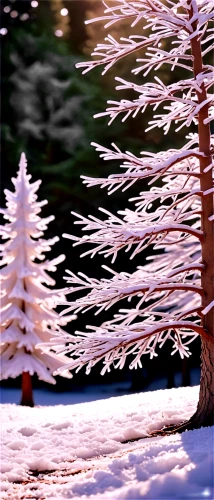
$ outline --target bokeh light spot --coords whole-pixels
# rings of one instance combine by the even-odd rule
[[[2,27],[0,30],[0,35],[4,35],[3,36],[7,34],[8,32],[7,28]]]
[[[67,8],[63,8],[62,10],[61,8],[60,14],[63,16],[67,16],[68,14],[68,9]]]
[[[26,13],[24,13],[20,16],[20,20],[22,21],[26,21],[29,17],[30,16]]]
[[[11,11],[10,15],[12,18],[16,18],[18,16],[18,12],[16,10],[12,10],[14,11]]]
[[[64,36],[63,35],[63,31],[59,29],[58,28],[55,32],[55,36],[60,37]]]

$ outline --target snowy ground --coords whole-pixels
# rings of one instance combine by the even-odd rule
[[[171,422],[178,422],[189,417],[195,409],[198,396],[198,387],[190,387],[137,394],[80,404],[36,407],[32,409],[9,404],[1,404],[2,436],[2,476],[1,499],[28,500],[32,499],[49,500],[73,499],[77,500],[140,499],[202,499],[206,498],[213,499],[213,453],[214,437],[213,428],[206,428],[166,437],[148,438],[147,433]]]

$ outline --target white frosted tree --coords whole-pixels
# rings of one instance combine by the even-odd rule
[[[64,356],[58,357],[51,349],[44,354],[40,347],[36,348],[37,344],[47,342],[55,335],[62,334],[61,325],[66,324],[68,319],[62,319],[54,309],[61,300],[66,300],[62,291],[49,289],[45,284],[52,287],[56,283],[45,271],[55,271],[57,265],[64,260],[64,254],[52,260],[45,260],[45,253],[51,250],[52,245],[58,240],[58,236],[48,240],[42,238],[48,224],[55,217],[40,218],[39,214],[42,206],[48,201],[37,202],[37,193],[41,181],[30,183],[31,175],[27,174],[27,165],[25,154],[22,153],[17,177],[12,179],[15,188],[14,192],[5,190],[7,208],[0,211],[9,222],[0,227],[0,232],[3,242],[0,248],[2,257],[0,264],[2,268],[0,273],[1,291],[1,379],[14,378],[22,374],[22,395],[21,404],[33,406],[33,397],[31,376],[36,373],[38,378],[49,383],[57,383],[51,374],[68,359]],[[71,377],[70,372],[65,372],[64,376]]]
[[[70,292],[83,290],[83,296],[71,302],[65,313],[84,311],[93,308],[99,313],[122,301],[128,300],[128,306],[124,305],[113,318],[97,327],[88,327],[89,331],[75,333],[66,349],[58,344],[58,352],[70,352],[71,359],[66,368],[79,370],[83,365],[87,365],[87,373],[102,358],[104,365],[102,372],[109,371],[111,366],[122,369],[128,355],[132,355],[130,369],[141,365],[142,355],[148,353],[151,358],[157,355],[157,350],[170,340],[172,344],[172,354],[179,352],[182,358],[190,355],[189,344],[200,334],[202,344],[200,394],[197,410],[188,423],[184,423],[176,429],[190,428],[213,424],[214,406],[214,193],[212,154],[213,149],[210,123],[213,118],[213,95],[211,91],[214,80],[213,66],[209,65],[209,56],[212,49],[212,36],[210,26],[213,15],[213,3],[208,0],[140,0],[136,1],[117,0],[106,5],[104,13],[97,21],[104,21],[106,29],[124,19],[130,20],[130,27],[139,26],[139,34],[115,40],[110,34],[94,49],[95,60],[77,64],[84,69],[83,74],[100,64],[104,66],[103,74],[121,59],[137,51],[138,57],[136,66],[132,71],[133,75],[142,74],[142,84],[116,77],[118,90],[129,89],[136,96],[131,100],[109,101],[107,110],[98,116],[109,116],[111,122],[119,116],[124,120],[150,107],[154,115],[146,130],[161,128],[166,135],[172,126],[176,130],[191,127],[182,149],[176,149],[176,135],[171,149],[155,153],[144,151],[138,156],[127,151],[123,152],[115,145],[108,149],[97,144],[93,144],[105,161],[119,160],[122,171],[105,178],[82,178],[87,186],[100,186],[108,189],[109,194],[121,187],[124,191],[140,179],[147,183],[147,188],[134,200],[136,207],[124,210],[115,215],[101,209],[104,215],[101,219],[92,216],[86,217],[76,214],[86,234],[81,238],[70,236],[75,241],[75,245],[83,244],[92,245],[92,249],[86,252],[92,257],[99,253],[106,257],[111,256],[113,263],[121,249],[131,252],[131,259],[149,245],[151,249],[151,256],[145,266],[138,267],[134,273],[118,272],[104,266],[110,273],[110,278],[98,280],[68,271],[68,281],[71,285]],[[179,71],[175,73],[173,83],[166,85],[154,74],[158,68],[168,72],[180,67],[182,79],[178,80]],[[150,83],[143,81],[149,72],[151,76]],[[143,58],[138,58],[141,49]]]

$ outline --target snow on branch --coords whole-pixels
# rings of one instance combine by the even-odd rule
[[[107,101],[111,106],[104,112],[96,114],[95,118],[110,115],[109,125],[117,118],[119,114],[123,113],[122,123],[130,116],[135,117],[140,112],[144,112],[149,104],[156,110],[160,103],[165,103],[169,102],[168,106],[164,106],[164,112],[159,115],[154,115],[154,118],[158,117],[158,127],[163,127],[166,134],[170,126],[174,120],[175,123],[182,122],[182,126],[190,126],[193,121],[194,123],[200,109],[208,104],[210,108],[214,101],[213,94],[209,95],[206,100],[199,104],[195,98],[196,91],[201,92],[200,86],[203,84],[208,87],[214,83],[214,75],[209,72],[209,80],[207,84],[204,74],[196,80],[191,79],[166,86],[158,77],[154,77],[157,83],[146,83],[143,85],[138,85],[131,82],[128,82],[121,78],[116,77],[116,80],[122,83],[115,88],[118,90],[131,89],[140,94],[139,98],[130,101],[124,99],[119,102],[115,101]],[[151,125],[156,124],[156,121],[150,121]],[[153,127],[151,126],[146,130],[149,130]],[[178,97],[182,93],[182,97]]]
[[[133,219],[133,212],[128,222],[116,216],[105,210],[100,208],[100,210],[108,215],[108,219],[103,220],[98,219],[93,216],[86,217],[72,212],[78,219],[75,224],[84,225],[83,231],[93,231],[92,235],[85,235],[81,237],[72,236],[67,234],[62,235],[75,241],[74,246],[84,243],[88,243],[96,245],[94,249],[86,251],[82,256],[91,254],[92,258],[96,253],[102,253],[107,257],[113,254],[112,263],[116,259],[117,253],[120,249],[125,248],[128,252],[135,244],[136,247],[132,254],[131,258],[151,244],[158,244],[161,237],[166,236],[172,232],[177,232],[177,242],[181,239],[188,237],[188,235],[192,235],[200,241],[203,237],[203,232],[193,226],[181,223],[182,218],[177,220],[173,216],[169,214],[165,221],[161,221],[163,215],[161,211],[151,215],[147,213],[139,214],[136,213]],[[189,219],[185,214],[184,218]]]
[[[94,307],[98,308],[97,314],[104,310],[106,310],[113,305],[121,300],[128,299],[129,303],[134,296],[140,299],[137,307],[139,315],[141,314],[140,307],[143,303],[149,300],[159,301],[160,297],[165,295],[169,292],[183,291],[194,293],[201,295],[202,291],[201,287],[198,282],[198,275],[195,270],[200,271],[204,267],[201,265],[194,264],[187,266],[182,266],[174,271],[165,276],[161,274],[152,275],[143,268],[130,275],[129,273],[117,273],[105,266],[102,266],[114,276],[110,279],[103,279],[99,280],[91,279],[81,273],[75,274],[67,270],[68,275],[65,278],[69,285],[69,293],[73,293],[82,290],[86,291],[91,290],[85,297],[78,298],[75,302],[67,302],[68,306],[63,312],[63,315],[72,312],[77,313],[81,311],[85,312]],[[191,277],[191,281],[188,279]]]
[[[135,26],[141,19],[145,18],[151,19],[152,15],[155,16],[158,11],[162,14],[162,18],[169,20],[171,19],[173,24],[175,23],[175,18],[172,19],[172,14],[170,10],[171,9],[167,7],[167,3],[163,5],[160,1],[151,2],[142,0],[138,2],[128,2],[125,0],[119,0],[118,3],[120,5],[108,6],[103,0],[103,4],[106,8],[104,11],[104,15],[84,22],[87,24],[103,20],[108,22],[104,27],[106,28],[110,26],[118,21],[130,19],[131,23],[131,27]],[[180,26],[182,23],[180,19],[177,19],[177,22]],[[172,2],[168,2],[168,3],[172,5]]]
[[[172,72],[175,66],[183,68],[191,72],[191,67],[188,61],[192,61],[192,56],[189,54],[181,53],[180,48],[176,47],[167,52],[162,49],[154,47],[149,47],[146,52],[144,58],[137,58],[136,61],[138,63],[144,63],[139,66],[131,70],[133,74],[137,75],[142,71],[144,77],[148,75],[150,71],[154,69],[156,71],[160,69],[163,64],[167,64],[171,65]]]
[[[117,189],[122,188],[123,191],[127,189],[138,180],[153,177],[155,181],[168,172],[169,173],[178,176],[183,176],[187,174],[196,178],[200,177],[198,160],[204,154],[195,149],[171,150],[156,153],[152,153],[145,151],[141,152],[141,157],[138,157],[129,151],[123,152],[114,144],[112,144],[112,149],[107,148],[92,142],[92,144],[98,152],[101,152],[100,156],[104,161],[115,160],[124,160],[120,167],[127,172],[124,173],[112,174],[105,178],[93,178],[82,176],[84,185],[85,184],[89,187],[97,185],[108,188],[108,193],[111,194]]]
[[[202,327],[185,319],[174,321],[154,322],[151,318],[140,323],[136,323],[125,327],[111,326],[110,328],[96,327],[88,327],[91,332],[77,332],[79,336],[73,336],[68,348],[61,347],[59,342],[52,340],[52,344],[57,352],[62,353],[70,352],[72,360],[56,372],[63,372],[64,368],[78,371],[87,364],[86,373],[90,373],[91,368],[99,361],[104,358],[103,364],[104,364],[101,374],[110,371],[111,365],[115,368],[123,368],[125,364],[127,356],[132,355],[132,360],[129,366],[130,369],[142,367],[141,360],[142,355],[149,354],[151,359],[157,355],[156,349],[163,346],[168,339],[173,342],[173,349],[172,354],[178,352],[182,358],[187,357],[191,354],[189,350],[188,344],[194,340],[198,334],[205,335]]]
[[[176,57],[173,51],[168,53],[168,60],[170,56],[173,66],[178,59],[183,57],[190,48],[190,41],[192,37],[203,35],[207,24],[213,16],[211,2],[198,2],[193,16],[190,20],[188,15],[189,7],[189,2],[185,0],[163,3],[158,0],[152,2],[149,0],[142,0],[139,2],[130,2],[124,0],[118,1],[118,5],[107,5],[104,15],[89,21],[90,22],[104,20],[106,28],[123,19],[130,19],[131,26],[135,26],[139,21],[143,21],[145,30],[151,30],[147,36],[129,36],[129,38],[122,38],[118,42],[113,36],[109,35],[105,38],[106,43],[99,43],[92,54],[98,57],[96,60],[78,63],[76,67],[85,68],[83,74],[89,71],[93,68],[100,65],[104,65],[103,75],[120,59],[132,53],[148,47],[157,48],[156,57],[161,57],[161,42],[165,39],[176,36],[176,41],[178,45]],[[155,62],[153,57],[151,63],[154,67]],[[157,65],[161,62],[157,60]],[[195,24],[196,29],[192,28]]]

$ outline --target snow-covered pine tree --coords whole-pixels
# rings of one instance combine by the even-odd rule
[[[52,286],[56,283],[45,271],[55,271],[57,265],[64,260],[64,254],[52,260],[45,260],[44,252],[51,250],[52,245],[57,241],[58,237],[47,240],[42,238],[48,224],[55,217],[40,218],[39,213],[47,201],[38,202],[36,193],[41,181],[30,183],[31,175],[27,174],[27,165],[25,154],[22,153],[17,177],[12,179],[16,192],[5,190],[7,208],[0,210],[6,220],[10,221],[0,228],[0,233],[4,241],[0,248],[2,259],[0,263],[2,268],[0,273],[1,289],[1,379],[14,378],[22,374],[22,397],[21,404],[33,406],[33,398],[31,377],[34,373],[38,375],[38,378],[52,384],[56,383],[52,373],[68,359],[64,356],[60,357],[50,350],[46,353],[42,352],[41,348],[36,348],[37,344],[48,341],[55,335],[63,334],[60,325],[66,325],[68,318],[60,318],[58,313],[54,309],[60,300],[66,300],[62,290],[52,290],[44,285]],[[66,371],[64,375],[70,378],[70,372]]]
[[[108,28],[124,18],[129,19],[131,26],[139,25],[139,36],[131,35],[125,39],[116,40],[110,35],[94,50],[95,60],[79,64],[84,73],[99,65],[104,65],[104,73],[122,58],[142,48],[142,58],[137,59],[138,65],[131,71],[135,74],[142,73],[142,85],[116,78],[119,91],[130,89],[137,97],[132,100],[109,101],[107,110],[98,116],[110,116],[110,123],[120,115],[124,121],[128,116],[134,117],[150,106],[153,112],[153,119],[146,130],[162,128],[166,135],[172,125],[177,130],[192,126],[185,144],[178,150],[174,148],[156,153],[143,151],[138,157],[127,151],[123,152],[115,145],[110,149],[94,144],[101,157],[107,161],[112,159],[121,161],[122,173],[111,175],[107,178],[83,178],[87,186],[99,185],[108,189],[109,194],[119,188],[126,189],[139,180],[147,180],[149,189],[142,192],[135,201],[136,209],[127,209],[116,216],[101,209],[105,216],[101,219],[77,215],[78,221],[89,234],[81,238],[71,237],[77,245],[84,243],[92,244],[93,249],[86,252],[92,257],[98,253],[115,260],[120,249],[131,251],[131,259],[146,247],[152,246],[151,257],[145,266],[138,267],[132,275],[126,272],[119,273],[106,267],[111,275],[109,279],[97,280],[69,272],[68,281],[72,284],[70,291],[81,290],[86,292],[82,298],[70,303],[67,312],[77,312],[95,308],[98,313],[125,299],[129,301],[129,306],[120,310],[113,318],[97,327],[90,327],[88,332],[77,332],[67,349],[58,346],[59,352],[69,352],[72,358],[65,368],[78,369],[87,364],[87,372],[104,357],[103,373],[112,366],[122,368],[128,355],[132,355],[130,369],[141,365],[141,355],[148,353],[150,357],[157,356],[157,350],[168,340],[172,342],[172,354],[179,352],[182,357],[190,355],[189,344],[200,334],[202,344],[200,394],[197,410],[188,423],[181,425],[181,429],[213,424],[214,402],[214,198],[212,154],[210,125],[213,115],[213,94],[209,92],[214,80],[213,67],[208,63],[207,55],[212,50],[210,24],[213,14],[213,3],[208,0],[145,0],[133,1],[119,0],[105,7],[104,15],[97,20],[104,20]],[[161,67],[164,71],[181,67],[183,79],[166,86],[153,72]],[[151,83],[143,83],[143,76],[151,73]],[[142,20],[149,31],[142,32],[140,24]],[[130,302],[134,296],[135,302],[132,308]]]

